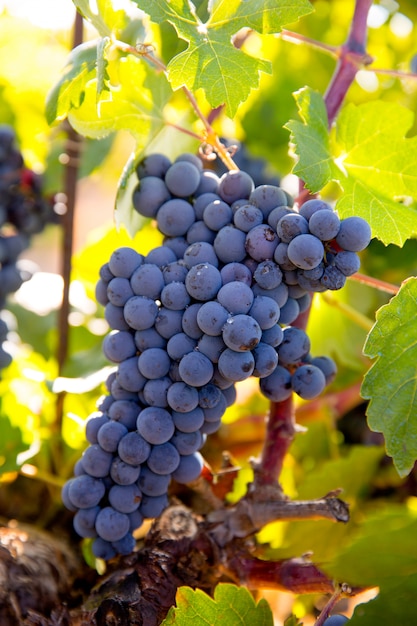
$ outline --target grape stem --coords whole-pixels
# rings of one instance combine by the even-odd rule
[[[354,79],[359,66],[366,65],[373,61],[366,51],[367,27],[367,17],[372,4],[373,0],[356,0],[351,27],[345,44],[336,49],[326,50],[330,52],[337,52],[338,61],[324,98],[328,117],[329,129],[335,120],[348,90]],[[271,402],[266,435],[263,450],[256,469],[254,481],[255,486],[259,485],[274,484],[279,478],[283,466],[284,458],[293,439],[296,431],[293,402],[292,397],[280,403]],[[293,325],[304,329],[308,321],[309,311],[300,315]],[[303,181],[300,181],[300,191],[299,204],[312,197],[306,193]],[[289,35],[289,31],[284,31],[284,35]],[[300,35],[297,39],[302,40]]]
[[[235,170],[239,169],[235,163],[226,147],[221,142],[218,136],[211,125],[207,117],[203,114],[193,93],[185,86],[181,88],[190,103],[195,113],[202,123],[204,127],[204,135],[202,139],[199,135],[194,135],[188,131],[186,132],[210,145],[229,170]],[[135,47],[128,45],[116,39],[113,43],[119,50],[125,53],[132,54],[137,57],[144,58],[166,75],[168,74],[166,65],[154,55],[153,47],[149,45],[141,44]],[[184,131],[181,127],[174,126],[179,130]]]
[[[342,584],[336,589],[320,613],[314,625],[315,626],[323,626],[337,603],[343,596],[348,596],[352,594],[352,590],[348,585]]]
[[[350,277],[350,281],[351,280],[364,284],[368,285],[377,289],[381,291],[395,295],[399,292],[400,287],[396,285],[370,276],[364,275],[360,273],[356,273]]]

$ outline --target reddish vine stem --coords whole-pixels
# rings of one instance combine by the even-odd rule
[[[356,0],[352,23],[346,43],[338,49],[339,59],[324,98],[328,117],[329,129],[333,123],[339,111],[348,90],[354,79],[359,67],[370,63],[372,59],[366,52],[367,28],[367,17],[373,0]],[[254,485],[274,484],[279,478],[283,466],[284,458],[296,432],[292,397],[281,403],[271,402],[265,442],[255,474]],[[298,318],[293,324],[300,328],[305,328],[308,321],[309,309]],[[300,204],[312,196],[307,195],[303,181],[300,181]]]
[[[295,434],[295,417],[292,394],[288,399],[282,402],[271,402],[270,411],[265,437],[265,441],[259,464],[255,468],[255,482],[258,486],[262,485],[275,484],[277,479],[280,475],[282,470],[284,459]]]
[[[58,375],[62,375],[63,368],[68,354],[69,332],[69,319],[70,306],[69,297],[71,270],[71,263],[73,248],[73,238],[76,195],[81,139],[77,132],[68,124],[66,124],[67,139],[65,149],[64,192],[66,196],[66,211],[62,219],[62,231],[63,235],[62,250],[62,261],[61,274],[63,278],[63,292],[62,303],[59,313],[58,328],[59,340],[57,352]],[[83,42],[83,17],[77,12],[75,17],[73,35],[73,49]],[[55,428],[60,433],[62,422],[64,397],[64,393],[57,394]]]
[[[395,295],[399,292],[400,287],[394,284],[369,276],[359,273],[354,274],[349,279],[375,288],[382,291]]]

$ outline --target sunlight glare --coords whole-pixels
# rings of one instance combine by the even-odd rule
[[[36,0],[36,3],[32,0],[0,0],[0,12],[5,10],[11,15],[15,17],[28,20],[34,25],[41,28],[50,29],[65,29],[70,28],[74,20],[75,12],[75,8],[71,0]]]

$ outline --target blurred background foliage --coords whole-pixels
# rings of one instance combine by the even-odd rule
[[[116,231],[112,220],[118,180],[134,145],[130,134],[121,132],[102,141],[84,140],[77,194],[70,323],[70,350],[62,377],[57,378],[58,311],[62,294],[61,263],[62,232],[59,225],[48,226],[45,232],[33,238],[32,247],[23,255],[37,263],[39,271],[8,303],[14,326],[7,344],[14,357],[12,365],[2,372],[0,383],[0,515],[71,534],[71,516],[62,510],[59,491],[85,444],[84,424],[103,391],[109,366],[101,352],[101,339],[107,331],[102,308],[93,301],[98,271],[116,247],[130,244],[144,254],[161,241],[150,223],[132,240],[124,230]],[[346,526],[317,522],[282,523],[270,525],[259,534],[264,557],[283,558],[313,551],[315,560],[332,574],[353,583],[374,585],[383,569],[389,566],[394,579],[417,569],[417,548],[415,544],[416,472],[401,480],[386,456],[379,435],[369,432],[359,391],[360,380],[370,364],[361,351],[376,310],[389,299],[388,295],[352,281],[344,289],[330,296],[316,295],[308,329],[314,354],[330,354],[338,363],[339,375],[324,397],[309,403],[297,401],[297,420],[307,431],[297,436],[286,460],[282,479],[285,491],[293,498],[315,498],[342,486],[352,514],[352,522]],[[62,127],[49,128],[45,118],[45,96],[59,78],[71,46],[75,10],[70,0],[0,0],[0,123],[13,126],[27,166],[44,175],[46,193],[54,194],[63,190],[65,132]],[[336,61],[317,47],[295,44],[273,35],[261,38],[254,33],[245,43],[246,48],[273,62],[273,75],[262,75],[260,91],[254,91],[233,120],[219,116],[214,125],[220,135],[241,141],[255,157],[262,157],[290,188],[293,184],[290,173],[293,162],[288,149],[289,133],[282,126],[297,113],[292,93],[307,84],[324,94]],[[371,8],[368,51],[375,61],[369,70],[360,71],[346,99],[355,103],[377,99],[396,102],[417,111],[417,80],[372,72],[373,67],[411,72],[411,60],[417,52],[417,7],[414,1],[381,0]],[[233,500],[242,495],[251,475],[249,459],[259,453],[264,438],[267,403],[257,392],[256,382],[239,385],[237,404],[228,410],[222,429],[207,442],[204,453],[214,471],[221,465],[220,449],[228,450],[241,469],[229,499]],[[354,6],[353,0],[315,0],[313,13],[291,27],[295,32],[336,47],[346,39]],[[373,242],[362,256],[362,272],[396,283],[417,272],[417,242],[411,239],[402,249]],[[379,533],[386,547],[395,529],[394,518],[404,530],[401,546],[408,541],[415,565],[407,569],[400,559],[393,563],[385,552],[361,559],[369,565],[357,568],[357,551]],[[168,25],[149,33],[167,59],[178,42]],[[294,611],[308,623],[317,598],[297,598]],[[175,139],[163,148],[171,156],[185,148]],[[278,624],[283,612],[277,599],[270,597]],[[180,95],[171,105],[182,116],[185,104]],[[86,24],[85,38],[94,38],[97,34]],[[331,200],[335,191],[330,185],[324,194]],[[203,109],[209,113],[203,98],[197,93]],[[417,131],[416,121],[410,135]]]

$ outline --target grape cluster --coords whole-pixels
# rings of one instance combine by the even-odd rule
[[[369,226],[359,218],[340,220],[330,206],[317,199],[309,201],[297,212],[289,206],[287,194],[277,186],[266,185],[256,186],[245,171],[233,170],[220,177],[203,169],[199,158],[185,153],[172,162],[161,154],[151,154],[136,167],[140,182],[132,195],[135,209],[143,216],[154,219],[165,241],[145,256],[128,246],[115,250],[101,270],[95,297],[105,308],[105,317],[112,329],[103,342],[104,355],[118,366],[107,382],[108,394],[100,403],[98,412],[87,420],[86,432],[89,445],[76,467],[75,477],[66,484],[63,495],[66,506],[75,511],[74,528],[82,537],[94,537],[93,552],[104,559],[131,551],[134,541],[132,533],[146,518],[158,516],[168,504],[167,492],[171,478],[183,484],[199,477],[204,463],[200,451],[207,435],[218,430],[225,410],[235,399],[235,384],[253,375],[259,378],[261,392],[275,403],[287,399],[293,391],[306,400],[320,394],[335,375],[335,364],[329,357],[311,357],[308,334],[291,324],[310,304],[310,291],[339,288],[358,263],[357,251],[366,246],[370,237]]]
[[[27,270],[27,266],[18,260],[19,255],[28,247],[31,235],[41,232],[47,222],[54,217],[53,204],[42,195],[42,179],[32,171],[25,168],[23,158],[20,152],[15,146],[15,134],[9,126],[3,125],[0,129],[0,310],[5,308],[7,296],[17,290],[23,282],[31,277],[31,273]],[[1,347],[7,335],[7,328],[4,322],[0,319],[0,369],[10,364],[11,358]]]

